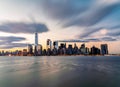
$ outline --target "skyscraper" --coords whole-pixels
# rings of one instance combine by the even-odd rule
[[[38,55],[37,46],[38,45],[35,45],[34,50],[34,56],[37,56]]]
[[[58,49],[58,41],[54,41],[56,42],[53,42],[53,46],[57,49]]]
[[[108,45],[106,44],[101,44],[101,54],[103,55],[108,54]]]
[[[86,53],[85,44],[82,44],[80,48],[81,54],[85,54]]]
[[[47,47],[45,48],[52,50],[52,41],[49,39],[47,39]]]
[[[38,44],[37,48],[38,54],[38,56],[42,55],[42,45]]]
[[[35,32],[35,45],[38,45],[38,34],[39,33]]]
[[[28,47],[28,53],[31,54],[33,53],[33,48],[31,44],[29,44]]]
[[[100,49],[94,46],[91,48],[91,54],[94,55],[100,55]]]

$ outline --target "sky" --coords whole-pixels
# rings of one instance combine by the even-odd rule
[[[100,46],[100,44],[104,44],[107,43],[109,48],[109,53],[120,53],[119,44],[120,46],[120,0],[0,0],[0,49],[6,49],[8,50],[12,49],[23,48],[27,46],[27,44],[33,44],[34,42],[34,33],[37,31],[39,34],[39,43],[43,45],[45,48],[47,39],[51,39],[52,41],[57,40],[81,40],[81,43],[85,43],[83,42],[86,41],[88,42],[86,43],[89,47],[93,45]]]

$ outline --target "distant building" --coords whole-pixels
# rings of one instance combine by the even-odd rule
[[[108,54],[108,45],[106,44],[101,44],[101,54],[103,55]]]
[[[45,48],[52,50],[52,41],[49,39],[47,39],[47,47]]]
[[[63,43],[60,44],[61,48],[65,48],[65,44]]]
[[[39,33],[35,32],[35,45],[38,45],[38,34]]]
[[[53,41],[53,44],[54,48],[58,49],[59,48],[58,43],[56,40],[54,43]]]
[[[80,48],[81,54],[85,54],[86,52],[85,44],[82,44]]]
[[[77,46],[76,43],[74,45],[73,52],[75,55],[79,54],[79,51]]]
[[[23,56],[27,56],[27,49],[23,49]]]
[[[3,57],[5,54],[4,50],[3,49],[1,54],[2,54]]]
[[[100,49],[95,47],[94,45],[91,49],[91,54],[94,55],[100,55]]]
[[[68,45],[67,53],[68,55],[72,55],[73,53],[73,48],[71,44]]]
[[[30,43],[28,46],[28,54],[33,54],[33,47]]]
[[[42,45],[38,44],[37,48],[38,54],[38,56],[41,56],[42,54]]]
[[[89,48],[86,47],[85,50],[85,54],[87,54],[88,56],[89,52]]]
[[[57,48],[54,47],[52,51],[53,53],[53,55],[57,55],[58,53],[58,52]]]
[[[37,56],[38,55],[37,46],[35,44],[34,51],[34,56]]]

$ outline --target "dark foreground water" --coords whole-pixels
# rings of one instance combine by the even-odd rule
[[[92,56],[94,57],[80,56],[75,56],[65,57],[62,56],[58,57],[0,57],[0,87],[120,87],[120,56],[108,56],[98,57]]]

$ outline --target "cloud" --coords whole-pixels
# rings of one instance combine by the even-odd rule
[[[104,19],[106,17],[112,13],[114,9],[115,9],[120,6],[120,3],[116,3],[108,5],[103,6],[105,5],[101,6],[103,5],[95,7],[91,9],[90,9],[86,12],[80,16],[73,19],[69,20],[69,22],[64,24],[63,27],[78,26],[86,26],[84,27],[88,26],[92,26],[98,23]]]
[[[21,43],[12,43],[10,44],[2,45],[0,48],[3,49],[9,49],[19,47],[27,47],[27,44]]]
[[[114,37],[119,36],[120,36],[120,31],[116,32],[111,32],[107,34],[110,36],[116,36]]]
[[[101,38],[101,41],[117,41],[117,39],[110,37],[105,37]]]
[[[98,42],[102,41],[98,38],[90,38],[88,39],[84,39],[87,40],[89,42]]]
[[[63,28],[67,28],[75,26],[80,27],[80,31],[82,30],[82,33],[79,35],[76,36],[80,39],[88,38],[91,35],[95,34],[99,32],[103,29],[108,29],[106,30],[110,32],[108,33],[109,32],[104,33],[104,36],[116,37],[120,35],[120,31],[114,32],[112,32],[112,30],[120,28],[120,25],[117,25],[116,27],[115,22],[116,24],[115,20],[113,21],[114,16],[117,19],[119,12],[118,13],[120,6],[120,1],[118,0],[97,0],[99,1],[93,0],[43,0],[42,5],[41,5],[45,14],[46,15],[52,18],[53,19],[58,20],[61,22],[58,24],[62,25]],[[103,39],[101,38],[100,40],[109,40],[113,41],[115,39],[105,38],[107,39],[103,38]],[[81,29],[82,26],[84,29],[85,30]],[[98,41],[94,39],[93,41]],[[117,17],[115,16],[118,15]]]
[[[102,29],[104,29],[102,27],[98,28],[94,28],[90,27],[92,28],[87,28],[85,29],[86,31],[79,35],[76,36],[80,38],[80,39],[85,38],[96,32],[97,32]]]
[[[59,42],[89,42],[87,40],[81,39],[82,40],[78,39],[80,40],[74,40],[70,39],[72,40],[56,40]]]
[[[56,19],[62,21],[61,23],[63,27],[80,26],[92,26],[98,23],[103,20],[103,19],[111,14],[112,14],[113,11],[118,7],[120,7],[120,1],[116,0],[109,0],[111,1],[103,0],[98,1],[94,0],[42,0],[42,4],[41,6],[46,15],[52,18],[52,19]]]
[[[101,38],[93,38],[85,39],[86,41],[91,42],[96,42],[109,41],[116,41],[118,40],[112,37],[103,37]]]
[[[49,16],[53,18],[54,19],[61,19],[59,20],[63,19],[66,19],[76,16],[85,11],[89,8],[91,1],[94,1],[92,0],[87,1],[85,0],[42,0],[42,5],[41,5],[43,10],[47,16]]]
[[[116,37],[120,36],[120,24],[116,24],[118,25],[106,25],[108,26],[104,25],[94,26],[96,27],[92,26],[94,27],[88,27],[84,29],[85,31],[79,35],[77,35],[77,38],[81,39],[84,38],[90,37],[92,35],[97,33],[102,36],[104,35],[107,36]]]
[[[13,42],[26,40],[26,38],[22,37],[18,37],[10,36],[8,37],[0,37],[0,40],[9,42]]]
[[[109,37],[96,38],[88,38],[84,39],[72,40],[73,39],[67,40],[56,40],[59,42],[81,42],[85,43],[92,42],[96,42],[109,41],[116,41],[118,40],[114,38],[109,36]]]
[[[45,24],[37,23],[31,23],[17,22],[4,22],[6,23],[2,23],[0,26],[0,31],[10,33],[27,33],[31,34],[37,31],[38,33],[42,33],[50,31],[49,30]]]
[[[6,49],[18,47],[26,47],[27,45],[28,44],[22,43],[18,43],[19,41],[23,41],[27,39],[23,37],[21,37],[10,36],[6,37],[0,37],[0,48],[2,49]],[[17,42],[17,43],[16,44],[16,42]]]

